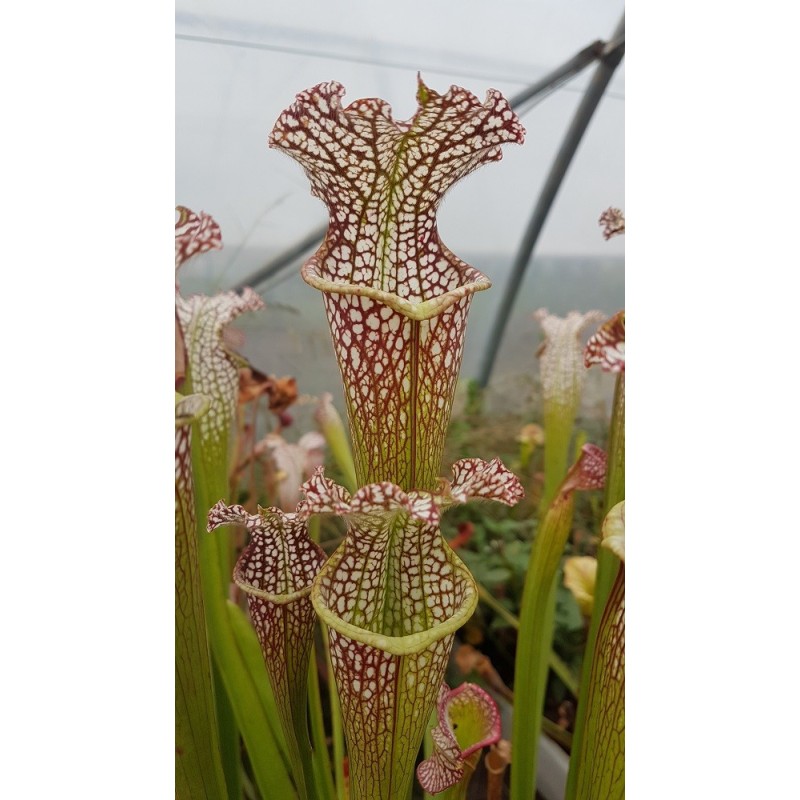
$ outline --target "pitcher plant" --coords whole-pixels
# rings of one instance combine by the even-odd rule
[[[256,723],[248,715],[248,701],[236,688],[244,673],[225,616],[223,572],[230,549],[224,535],[204,533],[199,555],[213,661],[219,667],[217,714],[224,717],[227,694],[264,797],[272,797],[258,748],[270,746],[288,771],[280,796],[311,800],[332,800],[334,788],[320,777],[319,747],[325,751],[314,650],[315,627],[321,623],[331,668],[349,756],[349,800],[408,800],[423,737],[431,724],[434,750],[415,771],[424,790],[463,799],[482,748],[499,741],[500,713],[485,691],[467,684],[450,691],[442,682],[456,631],[472,616],[480,595],[470,572],[441,534],[440,517],[452,506],[474,500],[493,500],[512,507],[524,496],[519,479],[498,460],[461,459],[442,477],[442,458],[464,346],[466,322],[473,295],[490,287],[489,278],[451,252],[439,237],[436,215],[442,197],[461,177],[502,156],[501,145],[524,142],[525,131],[505,97],[491,89],[483,101],[455,85],[441,95],[418,80],[416,113],[408,121],[396,121],[386,101],[366,98],[344,106],[344,87],[333,81],[302,91],[280,116],[269,136],[269,145],[298,161],[328,213],[329,225],[323,243],[301,268],[304,281],[321,292],[342,380],[353,455],[329,395],[321,399],[316,418],[347,488],[298,459],[303,445],[265,439],[281,476],[311,474],[296,494],[297,480],[288,481],[273,507],[250,512],[225,498],[224,463],[241,362],[220,347],[221,326],[239,313],[261,306],[255,292],[227,293],[211,304],[199,299],[178,299],[176,337],[184,350],[184,388],[208,397],[208,410],[195,422],[197,502],[209,531],[231,523],[245,527],[250,540],[233,569],[234,583],[246,595],[279,725],[275,725],[262,701]],[[542,632],[520,639],[518,670],[530,669],[536,682],[546,670],[550,646],[531,654],[531,643],[544,642],[550,628],[555,574],[571,521],[574,492],[600,488],[605,477],[605,453],[587,444],[572,470],[548,433],[546,451],[559,453],[540,522],[535,573],[526,583],[521,632],[532,625]],[[530,757],[532,768],[519,770],[515,792],[535,778],[534,737],[538,737],[544,688],[523,680],[516,695],[527,705],[515,716],[522,761]],[[597,314],[569,319],[563,332],[548,328],[553,317],[539,316],[549,338],[542,369],[564,343],[573,362],[580,356],[577,335]],[[318,545],[318,516],[341,516],[346,533],[330,557]],[[568,426],[571,430],[576,386],[571,387]],[[338,763],[336,794],[346,797]],[[231,797],[237,790],[226,769],[226,784]],[[252,642],[239,641],[240,646],[252,656]],[[317,732],[309,739],[308,716]]]

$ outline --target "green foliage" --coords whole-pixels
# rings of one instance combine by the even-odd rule
[[[446,538],[452,539],[466,522],[473,526],[473,533],[468,543],[458,549],[458,553],[477,581],[492,593],[493,598],[513,615],[519,617],[524,585],[538,523],[535,513],[527,507],[522,512],[530,515],[518,519],[521,510],[474,505],[453,510],[445,519],[443,530]],[[560,569],[557,581],[553,649],[575,673],[580,669],[586,638],[585,622],[573,594],[564,587]],[[507,620],[482,603],[471,621],[472,628],[480,628],[481,647],[490,651],[497,667],[510,665],[503,677],[513,684],[512,664],[516,639]],[[595,508],[602,500],[597,493],[584,493],[576,499],[576,514],[591,530],[595,530]],[[582,541],[580,548],[571,543],[565,548],[564,557],[595,549],[594,545]]]
[[[572,592],[563,585],[563,577],[560,571],[557,580],[555,613],[554,648],[559,655],[574,671],[578,671],[581,665],[586,639],[586,626],[583,616]]]

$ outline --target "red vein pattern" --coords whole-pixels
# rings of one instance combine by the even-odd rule
[[[413,768],[425,729],[436,699],[437,681],[443,676],[451,650],[454,632],[406,656],[396,655],[348,638],[331,627],[329,634],[332,661],[337,685],[339,689],[349,753],[351,797],[361,800],[387,800],[391,798],[408,796],[413,778]]]
[[[389,479],[406,489],[433,490],[439,472],[457,379],[461,364],[467,315],[471,297],[464,297],[431,319],[416,321],[369,297],[353,295],[325,293],[324,298],[343,381],[349,422],[354,445],[354,461],[359,484]]]
[[[617,208],[610,207],[602,213],[598,221],[599,225],[604,228],[603,235],[606,241],[616,235],[621,235],[625,233],[625,218],[623,212]]]
[[[202,416],[199,423],[205,458],[227,459],[227,436],[234,417],[239,384],[239,357],[227,349],[223,342],[224,328],[243,312],[263,309],[264,303],[254,290],[247,288],[240,295],[234,292],[220,293],[212,297],[195,295],[185,298],[178,293],[176,284],[176,345],[185,348],[185,359],[188,370],[190,391],[208,396],[210,403],[210,411]],[[193,256],[222,247],[221,231],[214,218],[204,212],[198,214],[183,206],[176,207],[179,217],[175,229],[176,269]]]
[[[197,214],[184,206],[177,206],[178,216],[175,228],[175,266],[176,270],[191,257],[212,249],[221,249],[222,243],[220,228],[214,219],[204,212]],[[181,389],[186,370],[186,355],[182,329],[176,313],[175,334],[175,358],[176,390]],[[179,290],[176,273],[176,296]]]
[[[176,269],[191,257],[208,251],[212,249],[222,249],[221,231],[218,224],[212,217],[204,212],[197,214],[184,206],[177,206],[176,210],[179,216],[175,228],[175,253]]]
[[[220,500],[208,513],[208,531],[225,524],[239,524],[245,526],[252,538],[235,565],[234,582],[246,592],[251,618],[258,637],[289,747],[297,748],[297,736],[306,735],[307,677],[316,616],[309,596],[312,582],[327,558],[324,553],[309,537],[305,520],[295,514],[287,514],[276,508],[261,509],[259,514],[251,515],[240,505],[228,506]]]
[[[295,103],[280,115],[268,142],[301,163],[316,195],[329,209],[329,228],[321,248],[303,265],[303,279],[322,291],[345,388],[359,484],[389,479],[406,489],[431,490],[439,467],[462,352],[466,317],[473,293],[490,287],[487,277],[452,254],[438,236],[435,211],[442,196],[454,183],[484,163],[501,159],[500,144],[524,141],[524,130],[502,94],[490,89],[483,105],[473,94],[455,86],[442,96],[419,82],[417,114],[408,122],[393,121],[390,106],[380,99],[363,99],[342,108],[343,86],[332,81],[298,94]]]
[[[604,488],[607,470],[607,456],[604,450],[593,444],[589,443],[583,445],[579,458],[570,469],[560,488],[561,496],[577,491],[587,491]]]
[[[224,292],[211,297],[196,295],[185,298],[180,295],[176,297],[176,311],[186,345],[188,372],[192,391],[211,397],[210,411],[199,420],[200,435],[208,458],[227,459],[227,437],[234,417],[239,384],[239,366],[234,357],[224,346],[222,336],[224,327],[242,313],[261,309],[265,306],[257,293],[247,287],[240,296],[234,292]]]
[[[438,725],[432,730],[433,750],[431,757],[421,762],[417,770],[417,778],[427,793],[437,794],[461,781],[465,775],[465,764],[469,766],[468,781],[479,757],[481,749],[498,741],[501,734],[501,723],[499,711],[494,701],[484,690],[474,684],[465,683],[450,691],[444,683],[440,690],[437,709]]]
[[[588,710],[581,757],[578,762],[581,766],[577,782],[576,797],[601,797],[610,800],[624,800],[625,718],[624,698],[625,628],[625,567],[623,563],[620,567],[599,627],[586,701]]]
[[[471,497],[498,501],[510,506],[514,505],[523,498],[524,492],[520,483],[512,479],[512,474],[497,457],[489,462],[474,458],[460,460],[452,466],[453,480],[446,489],[453,502],[462,503],[467,502]]]
[[[584,362],[587,368],[598,363],[604,372],[616,373],[625,372],[625,313],[622,309],[605,322],[588,341],[585,351],[585,357]]]
[[[602,615],[595,645],[586,700],[586,724],[577,765],[578,775],[576,779],[577,797],[602,797],[611,800],[624,800],[625,716],[624,698],[625,673],[625,501],[620,501],[607,514],[603,522],[601,545],[615,553],[622,562]]]
[[[379,99],[361,99],[342,109],[343,86],[335,82],[324,83],[298,94],[295,103],[281,114],[269,138],[269,145],[284,151],[302,165],[312,185],[312,193],[326,203],[330,213],[330,227],[322,247],[305,267],[304,276],[322,280],[354,293],[369,289],[396,296],[384,298],[411,312],[415,306],[458,288],[465,289],[472,280],[483,284],[485,277],[452,254],[438,238],[435,211],[442,196],[454,183],[484,163],[501,159],[501,143],[523,143],[525,130],[503,96],[491,89],[482,105],[472,93],[454,86],[443,96],[419,83],[417,114],[408,122],[393,121],[389,104]]]
[[[443,677],[455,630],[471,616],[477,603],[477,590],[471,574],[441,536],[438,525],[442,508],[473,498],[496,499],[512,506],[523,494],[518,479],[499,463],[469,459],[454,465],[454,483],[443,482],[442,493],[408,492],[389,482],[363,486],[352,497],[318,471],[304,486],[306,499],[298,509],[298,514],[337,513],[347,518],[347,538],[314,579],[311,597],[319,616],[329,627],[331,653],[349,746],[351,778],[355,798],[404,797],[410,786],[416,754]]]

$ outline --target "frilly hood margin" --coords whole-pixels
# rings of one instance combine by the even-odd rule
[[[344,384],[359,484],[390,480],[407,490],[434,490],[463,350],[466,318],[473,293],[491,287],[487,277],[454,255],[439,239],[435,213],[442,196],[454,183],[484,163],[501,159],[501,143],[523,143],[525,130],[503,96],[491,89],[482,105],[472,93],[454,86],[442,96],[419,81],[417,114],[406,123],[392,120],[390,105],[379,99],[362,99],[342,108],[343,86],[333,81],[297,94],[296,102],[282,113],[269,138],[270,145],[300,162],[316,195],[329,209],[329,228],[321,247],[303,266],[302,275],[307,282],[322,292]]]

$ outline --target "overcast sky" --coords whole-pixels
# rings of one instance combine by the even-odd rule
[[[296,92],[333,78],[346,86],[346,103],[365,96],[380,96],[390,103],[398,120],[414,114],[417,69],[431,88],[443,92],[455,82],[483,98],[488,87],[513,95],[596,39],[609,39],[624,10],[621,0],[513,2],[407,0],[401,4],[316,2],[285,4],[263,2],[178,0],[176,23],[176,202],[214,215],[221,224],[228,254],[242,245],[283,249],[326,218],[322,204],[310,195],[307,181],[297,163],[266,147],[267,135],[281,110],[292,102]],[[503,162],[487,165],[457,185],[445,199],[439,214],[441,238],[456,252],[514,252],[557,148],[592,72],[592,67],[521,117],[528,133],[524,147],[505,146]],[[615,256],[624,250],[621,238],[604,243],[595,220],[608,205],[624,206],[624,61],[597,111],[561,190],[536,251],[543,254]]]

